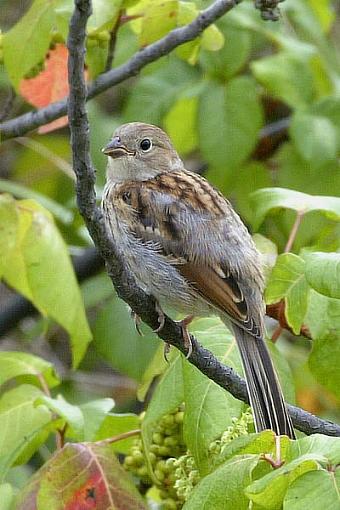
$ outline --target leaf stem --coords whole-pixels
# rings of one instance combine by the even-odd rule
[[[290,232],[289,237],[284,250],[284,253],[290,252],[294,243],[297,233],[301,223],[303,217],[305,213],[305,211],[301,210],[302,211],[298,211],[293,225]]]
[[[297,212],[296,217],[291,229],[286,245],[284,249],[284,253],[290,252],[292,248],[297,235],[298,230],[301,224],[302,219],[306,211],[301,210]],[[271,339],[274,344],[281,334],[283,329],[280,323],[279,323],[272,335]],[[285,303],[283,299],[279,303],[278,313],[278,317],[284,314]]]

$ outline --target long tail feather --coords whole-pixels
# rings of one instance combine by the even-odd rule
[[[285,404],[283,394],[268,351],[264,341],[254,337],[236,325],[232,325],[243,363],[249,396],[250,401],[253,411],[255,423],[255,427],[258,432],[267,429],[271,429],[278,435],[286,435],[294,440],[295,436],[293,426]]]

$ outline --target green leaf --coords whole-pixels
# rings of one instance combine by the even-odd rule
[[[139,42],[142,47],[146,46],[159,39],[165,35],[174,28],[176,27],[176,22],[178,6],[178,0],[155,0],[149,3],[144,12],[141,25],[141,31],[139,35]]]
[[[33,190],[32,189],[22,185],[8,180],[0,179],[0,192],[11,193],[9,194],[13,195],[18,198],[25,199],[33,199],[45,208],[54,215],[56,219],[65,224],[69,224],[73,222],[74,217],[73,213],[68,209],[64,207],[57,202],[44,195]]]
[[[106,508],[130,510],[146,510],[142,498],[132,482],[112,452],[110,445],[102,445],[87,443],[68,444],[54,455],[31,479],[27,485],[21,492],[16,500],[16,510],[25,510],[29,508],[61,510],[68,508],[87,508],[90,504],[94,508]]]
[[[235,28],[227,17],[224,17],[219,21],[218,26],[224,36],[225,40],[222,48],[218,51],[213,53],[201,50],[199,59],[202,66],[211,76],[230,78],[236,74],[245,64],[249,57],[251,49],[251,43],[252,39],[249,31],[238,28]],[[237,51],[238,58],[234,58]]]
[[[219,464],[226,461],[232,457],[249,454],[261,454],[268,453],[275,456],[277,449],[277,437],[273,431],[266,430],[259,433],[254,433],[238,437],[233,440],[227,445],[223,449],[218,459]],[[281,460],[285,460],[291,442],[287,436],[280,436],[280,450]]]
[[[77,366],[82,358],[91,339],[91,335],[86,318],[82,299],[66,246],[49,213],[42,207],[30,200],[16,201],[16,205],[20,218],[20,222],[16,246],[10,261],[6,266],[3,276],[6,282],[31,301],[41,313],[54,319],[68,331],[71,341],[74,366]]]
[[[282,51],[276,55],[263,58],[252,62],[251,69],[255,77],[267,90],[272,95],[281,99],[290,106],[294,108],[304,107],[312,101],[313,97],[313,76],[306,57],[286,51]]]
[[[211,52],[218,51],[224,46],[225,40],[223,35],[216,25],[211,25],[206,29],[205,29],[202,35],[201,40],[201,47]]]
[[[302,213],[307,213],[311,211],[319,211],[329,218],[336,221],[340,221],[340,198],[329,196],[322,196],[310,195],[296,191],[282,188],[266,188],[255,191],[250,197],[254,211],[255,212],[252,223],[255,229],[259,227],[268,212],[274,209],[285,208],[290,209]]]
[[[289,457],[291,460],[306,454],[314,454],[325,457],[328,464],[338,464],[340,461],[340,437],[331,437],[320,434],[314,434],[310,436],[301,438],[295,441],[290,441]]]
[[[313,338],[322,338],[331,335],[336,335],[340,330],[340,300],[329,298],[312,290],[311,289],[308,310],[305,320],[306,325],[309,327]]]
[[[123,0],[93,0],[92,5],[92,14],[88,21],[88,30],[93,33],[94,31],[99,32],[108,29],[112,28],[116,20],[120,10],[122,6]]]
[[[318,470],[318,465],[317,460],[323,460],[319,457],[311,454],[306,454],[288,463],[257,480],[247,487],[246,492],[247,496],[255,503],[268,510],[278,510],[281,506],[287,490],[289,486],[298,478],[307,472]]]
[[[310,108],[310,112],[315,115],[327,118],[332,124],[336,131],[337,135],[337,142],[338,150],[340,147],[340,97],[332,95],[327,96],[322,98],[317,102],[313,104]]]
[[[35,402],[35,405],[39,406],[42,405],[48,407],[52,411],[62,418],[63,418],[70,428],[66,432],[67,436],[74,438],[80,441],[84,441],[84,417],[82,412],[79,406],[73,405],[69,403],[60,395],[55,399],[44,395],[38,397]]]
[[[181,356],[179,354],[174,361],[170,365],[163,375],[157,386],[146,412],[141,426],[143,446],[146,453],[147,454],[146,459],[148,463],[148,468],[151,475],[153,471],[148,456],[152,440],[152,436],[153,430],[162,416],[171,412],[183,402],[184,398],[183,380],[181,360]]]
[[[17,236],[19,224],[19,216],[13,199],[8,195],[2,194],[4,195],[0,195],[0,278],[2,275],[5,267],[11,257],[12,250],[14,250],[17,240]]]
[[[244,404],[205,376],[189,363],[183,360],[184,399],[185,403],[184,430],[184,438],[189,449],[195,458],[196,463],[201,473],[206,474],[209,470],[209,444],[221,435],[232,422],[232,418],[239,417],[244,409]],[[232,335],[225,326],[217,318],[209,318],[196,321],[193,331],[203,345],[215,354],[221,362],[233,367],[237,372],[242,373],[242,366],[236,342]]]
[[[151,74],[142,76],[132,90],[128,98],[124,112],[124,121],[127,122],[138,120],[145,122],[161,125],[162,119],[176,102],[178,98],[183,96],[186,91],[191,91],[197,83],[199,76],[197,70],[180,60],[170,56],[160,67]]]
[[[40,62],[44,60],[50,44],[52,30],[55,18],[52,3],[45,0],[34,0],[29,10],[10,31],[4,34],[3,40],[4,62],[9,76],[16,89],[21,79],[24,77],[27,72]]]
[[[285,314],[288,322],[295,334],[299,334],[305,316],[307,311],[309,292],[309,287],[305,277],[305,261],[300,257],[291,253],[286,253],[279,256],[270,276],[265,293],[266,302],[269,304],[276,303],[284,298],[285,302]]]
[[[47,385],[51,388],[59,384],[60,380],[56,374],[53,366],[51,363],[31,354],[20,352],[16,352],[0,351],[0,385],[15,377],[22,376],[42,376]],[[37,385],[41,385],[39,379],[37,379]]]
[[[308,510],[318,510],[321,508],[327,508],[327,510],[337,510],[340,506],[340,472],[338,468],[335,470],[321,470],[309,472],[296,479],[288,489],[283,502],[283,510],[304,510],[308,507]]]
[[[233,204],[235,201],[237,211],[246,223],[251,224],[254,215],[249,198],[250,193],[258,189],[270,186],[272,183],[268,169],[264,164],[258,161],[248,161],[235,172],[234,169],[223,169],[223,174],[220,170],[218,176],[212,175],[213,182],[227,197],[231,197]],[[210,172],[208,171],[207,179],[210,179]]]
[[[130,431],[140,429],[140,421],[138,416],[132,413],[120,414],[109,413],[101,424],[101,426],[96,435],[96,441],[98,441],[117,436]],[[132,436],[113,443],[110,446],[117,452],[125,454],[129,454],[131,447],[136,436]]]
[[[252,482],[251,474],[259,461],[259,455],[245,455],[235,457],[215,470],[214,472],[203,478],[199,484],[195,487],[188,500],[183,507],[183,510],[199,510],[204,508],[204,510],[248,510],[249,506],[249,501],[243,490]]]
[[[188,98],[184,97],[179,99],[172,107],[164,119],[164,125],[167,132],[171,139],[174,146],[178,152],[184,155],[189,153],[196,149],[198,144],[198,137],[196,129],[197,105],[198,107],[197,98],[195,97]],[[186,122],[182,122],[184,118]]]
[[[116,20],[123,3],[123,0],[92,0],[92,14],[89,19],[87,27],[89,32],[93,34],[104,30],[108,30],[112,27]],[[56,15],[58,29],[62,34],[65,40],[67,38],[70,19],[74,8],[74,4],[72,0],[54,0],[54,8]]]
[[[145,369],[152,357],[154,352],[158,345],[159,341],[153,333],[149,333],[143,337],[138,334],[134,325],[133,320],[124,302],[116,297],[112,297],[98,314],[94,327],[94,346],[97,352],[115,369],[137,380],[140,380]]]
[[[13,490],[12,486],[8,483],[5,483],[0,485],[0,492],[1,510],[11,510],[14,495],[13,494]]]
[[[318,292],[329,297],[340,299],[340,253],[333,253],[315,252],[313,253],[307,253],[304,257],[306,261],[306,265],[305,274],[307,281],[312,288]]]
[[[175,54],[180,58],[187,61],[190,65],[195,65],[197,61],[201,44],[201,38],[197,37],[197,38],[181,45],[175,49]],[[186,1],[180,1],[178,5],[177,22],[177,26],[182,26],[186,25],[190,23],[198,16],[199,12],[197,6],[194,2]]]
[[[13,463],[20,452],[20,447],[31,440],[33,436],[39,433],[43,426],[47,425],[52,421],[52,416],[49,410],[45,406],[35,407],[34,402],[43,395],[39,389],[30,385],[22,385],[3,394],[0,400],[0,420],[2,427],[2,432],[0,438],[0,460],[9,455],[14,454]],[[28,461],[27,457],[24,462]]]
[[[289,130],[292,140],[301,156],[311,164],[317,167],[327,162],[335,159],[337,155],[337,132],[335,127],[331,121],[325,117],[317,116],[307,112],[297,111],[293,116],[290,125]]]
[[[258,133],[262,125],[262,111],[258,100],[256,83],[250,78],[244,76],[232,79],[226,86],[212,82],[205,89],[200,98],[199,111],[199,126],[200,146],[203,156],[211,165],[221,168],[229,168],[242,164],[251,153],[257,142]]]
[[[85,308],[91,308],[100,304],[111,297],[114,291],[112,283],[106,272],[103,272],[95,276],[88,278],[82,283],[81,287]]]
[[[329,328],[330,332],[324,336],[313,338],[313,344],[312,351],[309,357],[308,362],[309,367],[317,382],[327,389],[338,398],[340,398],[340,375],[339,366],[340,354],[339,329],[337,329],[337,323],[339,324],[340,320],[340,303],[338,299],[338,305],[337,310],[338,314],[336,319],[338,323],[334,321],[329,323]],[[322,308],[317,310],[317,317],[322,317]]]
[[[104,398],[88,402],[79,406],[84,420],[84,441],[94,441],[97,436],[98,431],[103,423],[109,412],[113,408],[115,404],[113,399],[109,398]]]
[[[164,345],[160,344],[156,350],[153,357],[143,373],[140,384],[138,388],[137,395],[138,400],[144,401],[148,391],[155,378],[161,375],[165,372],[168,367],[168,363],[165,359],[164,354]],[[168,355],[167,359],[170,362],[172,362],[178,354],[173,348]]]

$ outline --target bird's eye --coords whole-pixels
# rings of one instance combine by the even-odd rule
[[[140,149],[141,147],[142,151],[147,152],[152,148],[152,143],[150,139],[146,138],[140,142]]]

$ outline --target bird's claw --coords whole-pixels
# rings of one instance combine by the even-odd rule
[[[131,311],[131,316],[134,323],[135,328],[137,332],[140,336],[144,336],[144,335],[140,328],[142,322],[141,319],[137,313],[132,310]]]
[[[156,302],[155,309],[158,314],[158,318],[159,326],[155,329],[153,331],[154,333],[158,333],[159,332],[163,329],[165,322],[165,315],[163,311],[158,302]]]
[[[189,359],[192,353],[193,348],[190,334],[188,330],[188,326],[192,321],[194,317],[193,315],[190,315],[179,321],[176,323],[181,327],[182,331],[184,346],[187,350],[186,357],[186,359]]]

